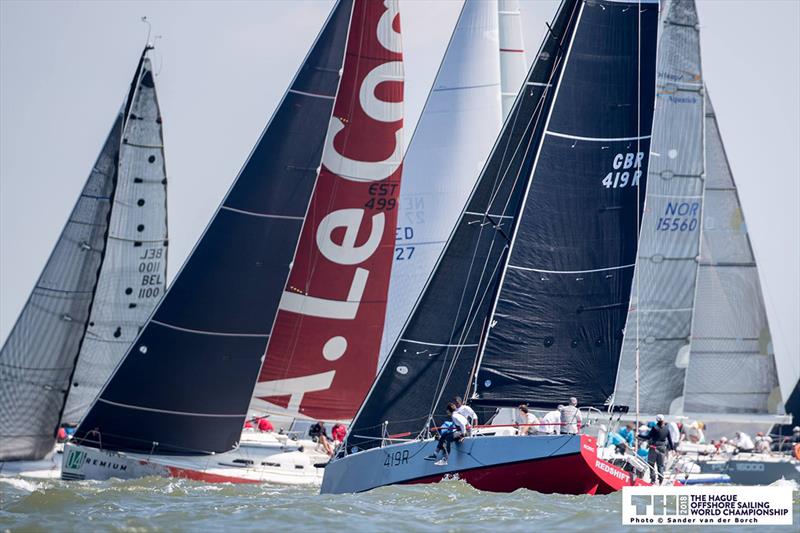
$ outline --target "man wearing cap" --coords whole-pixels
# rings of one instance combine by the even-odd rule
[[[663,482],[664,476],[664,467],[665,459],[669,450],[674,450],[675,448],[668,426],[666,425],[664,416],[660,414],[656,416],[656,425],[651,428],[649,433],[646,438],[649,442],[648,464],[656,473],[655,480],[659,485]]]

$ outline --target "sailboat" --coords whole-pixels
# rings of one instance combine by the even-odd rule
[[[700,419],[718,426],[728,423],[756,426],[765,431],[785,419],[770,332],[756,265],[741,206],[707,88],[702,78],[699,26],[694,0],[674,0],[664,3],[657,78],[657,96],[647,194],[633,292],[613,403],[638,407],[637,411],[650,418],[660,413],[683,418]]]
[[[629,300],[647,166],[655,84],[657,2],[566,0],[561,4],[519,95],[465,208],[413,312],[354,421],[340,453],[326,466],[321,493],[359,492],[397,483],[428,483],[455,476],[479,489],[506,492],[524,488],[547,492],[600,494],[644,482],[598,457],[595,439],[587,435],[471,436],[454,445],[446,465],[424,460],[438,445],[429,433],[454,395],[469,397],[474,406],[497,407],[522,403],[551,408],[577,394],[584,405],[603,406],[612,392]]]
[[[0,475],[15,474],[54,478],[60,471],[61,454],[54,452],[57,432],[61,426],[74,426],[81,419],[164,292],[166,280],[167,247],[166,182],[161,115],[147,45],[140,56],[131,85],[96,162],[46,264],[0,354]]]
[[[279,366],[295,327],[309,333],[301,339],[308,350],[310,383],[354,379],[339,369],[360,342],[380,343],[380,332],[362,342],[359,327],[372,328],[383,316],[394,237],[396,198],[402,170],[403,74],[398,8],[395,1],[341,0],[335,4],[323,28],[241,172],[165,296],[65,448],[62,479],[132,478],[151,474],[211,481],[304,483],[321,473],[310,454],[304,454],[298,445],[285,440],[254,455],[238,446],[262,361]],[[286,406],[302,405],[305,388],[272,382],[278,394],[286,394]]]

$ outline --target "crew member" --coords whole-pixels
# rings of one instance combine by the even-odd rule
[[[463,403],[463,398],[456,396],[453,401],[456,407],[456,412],[461,415],[466,419],[468,423],[467,428],[467,435],[471,434],[472,427],[478,425],[478,419],[477,415],[473,409],[467,405]]]
[[[257,418],[257,427],[260,432],[271,432],[275,430],[271,422],[265,417],[260,417],[262,418]]]
[[[308,433],[312,440],[322,445],[323,449],[329,456],[333,456],[333,450],[323,421],[318,421],[310,427]]]
[[[547,434],[559,434],[561,426],[561,413],[557,410],[547,412],[540,420],[539,432]]]
[[[537,433],[539,422],[538,418],[533,413],[529,412],[528,405],[523,404],[518,407],[518,419],[520,420],[519,424],[522,424],[522,428],[517,425],[517,430],[519,435],[532,435]]]
[[[466,434],[467,428],[467,421],[464,416],[456,412],[457,408],[452,402],[447,405],[447,411],[450,416],[450,420],[443,423],[439,429],[440,436],[435,453],[425,458],[427,460],[436,460],[440,452],[443,452],[443,457],[434,463],[438,466],[442,466],[447,465],[452,442],[461,442]]]
[[[571,397],[568,405],[559,405],[558,409],[561,415],[561,433],[570,434],[574,435],[578,433],[582,423],[582,419],[580,411],[577,406],[578,402],[575,397]]]
[[[333,426],[331,434],[335,445],[341,444],[344,440],[346,436],[347,431],[345,425],[340,423]]]
[[[754,448],[754,444],[753,441],[749,435],[743,432],[735,432],[735,438],[733,443],[740,452],[752,452]]]
[[[656,473],[656,481],[659,485],[663,482],[664,476],[664,469],[665,459],[669,450],[674,450],[675,448],[668,426],[665,423],[665,419],[663,415],[659,414],[656,418],[656,425],[651,428],[647,438],[649,442],[648,464]]]

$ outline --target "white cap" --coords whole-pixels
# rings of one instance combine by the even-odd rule
[[[665,419],[664,415],[660,414],[659,413],[656,417],[656,421],[659,422],[664,421]]]

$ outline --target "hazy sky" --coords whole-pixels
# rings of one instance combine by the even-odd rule
[[[153,35],[161,35],[154,57],[157,88],[163,113],[169,186],[170,278],[177,271],[245,160],[328,13],[332,0],[239,2],[191,1],[132,2],[0,0],[0,344],[5,340],[45,262],[91,168],[125,94],[147,34],[139,18],[146,14],[153,24]],[[793,354],[800,373],[800,96],[800,1],[700,0],[704,70],[740,194],[757,258],[776,350]],[[415,124],[459,11],[462,1],[401,0],[406,80],[406,125]],[[536,50],[557,4],[555,0],[521,0],[527,50]]]

